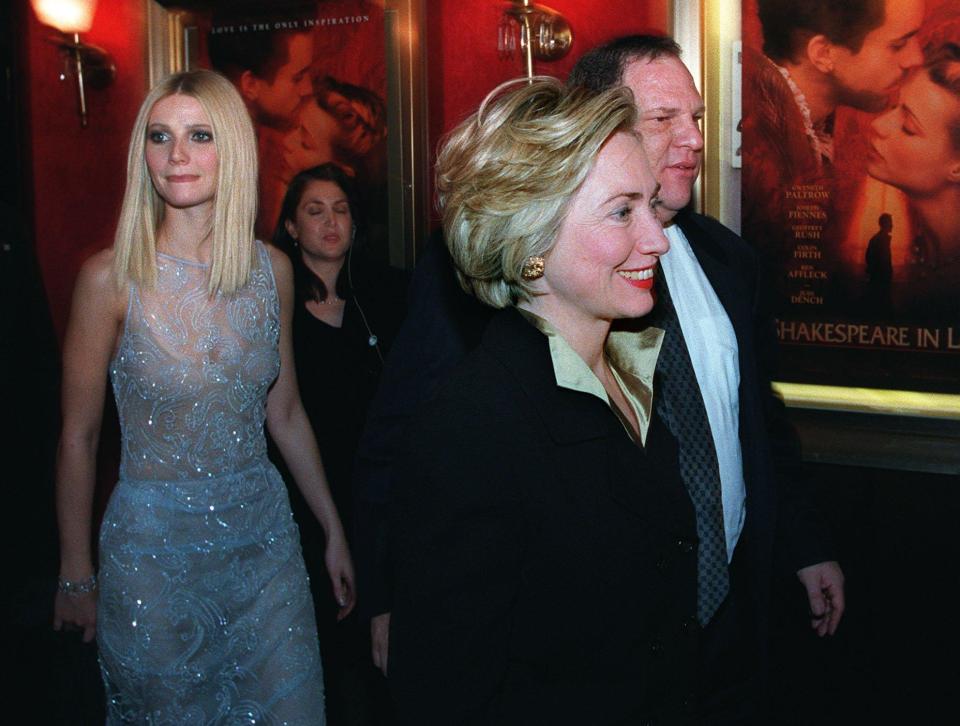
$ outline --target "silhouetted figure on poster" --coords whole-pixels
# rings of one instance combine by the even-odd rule
[[[891,235],[893,224],[892,215],[883,212],[878,219],[879,231],[869,240],[865,257],[868,285],[867,298],[870,310],[874,312],[889,312],[892,308],[891,292],[892,282]]]

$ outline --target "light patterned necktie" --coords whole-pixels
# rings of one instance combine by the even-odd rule
[[[695,508],[698,539],[698,619],[702,627],[708,623],[728,593],[729,585],[719,470],[716,452],[703,400],[675,308],[663,273],[657,278],[659,295],[654,316],[654,324],[664,329],[665,333],[658,362],[661,390],[655,397],[658,412],[678,442],[680,474]]]

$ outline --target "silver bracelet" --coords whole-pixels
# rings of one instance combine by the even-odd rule
[[[58,591],[68,595],[78,595],[93,592],[97,586],[97,578],[95,574],[83,580],[79,581],[70,581],[61,576],[58,579]]]

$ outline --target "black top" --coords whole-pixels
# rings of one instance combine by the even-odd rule
[[[333,498],[351,546],[355,531],[352,480],[354,458],[370,402],[377,388],[385,356],[397,334],[404,315],[407,277],[405,272],[365,260],[358,255],[352,260],[353,284],[346,297],[342,327],[336,328],[316,318],[300,303],[294,309],[292,333],[298,383],[303,404],[315,434]],[[300,528],[305,561],[311,574],[315,600],[320,592],[333,610],[335,606],[323,568],[324,534],[292,479],[285,475],[295,518]],[[376,345],[371,345],[371,336],[376,336]]]
[[[690,723],[692,718],[696,641],[696,532],[693,508],[679,477],[675,441],[654,414],[644,448],[637,447],[607,403],[595,396],[557,386],[547,338],[511,308],[495,314],[478,347],[461,362],[407,429],[391,515],[396,576],[390,634],[390,681],[400,724],[595,724]]]
[[[349,488],[353,458],[364,422],[366,411],[379,379],[381,364],[376,347],[368,345],[370,335],[357,310],[355,297],[350,297],[345,306],[343,324],[339,329],[315,317],[302,305],[298,305],[293,318],[293,336],[297,375],[301,396],[319,446],[323,463],[337,507],[345,526],[349,527],[353,508]],[[380,336],[371,322],[371,329],[380,341]]]
[[[357,457],[354,478],[357,493],[359,536],[353,551],[356,562],[359,592],[358,609],[363,617],[371,617],[391,610],[392,576],[386,534],[387,502],[397,476],[396,464],[404,431],[420,407],[429,400],[453,367],[479,343],[483,330],[494,311],[463,291],[456,278],[453,263],[441,236],[438,232],[432,237],[415,269],[411,280],[407,316],[397,336],[396,345],[388,357],[379,389],[371,405]]]

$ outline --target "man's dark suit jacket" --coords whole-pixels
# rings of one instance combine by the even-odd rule
[[[675,218],[730,319],[737,338],[740,374],[739,401],[740,440],[746,493],[746,519],[736,550],[731,585],[741,611],[739,615],[740,625],[731,646],[753,652],[754,670],[761,671],[765,662],[772,579],[776,573],[790,573],[805,566],[834,559],[823,521],[797,486],[800,462],[799,444],[783,415],[783,405],[770,391],[771,374],[776,368],[777,347],[773,323],[765,311],[764,292],[767,288],[755,251],[736,234],[712,218],[684,210]],[[657,325],[657,308],[646,320]],[[674,298],[684,295],[682,289],[670,290]]]
[[[393,501],[395,584],[390,640],[390,684],[402,724],[602,724],[685,723],[692,717],[696,646],[696,531],[694,511],[679,476],[675,442],[656,416],[643,449],[633,442],[607,404],[593,395],[557,387],[547,338],[511,307],[493,317],[478,348],[465,359],[412,424]]]

